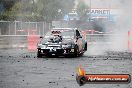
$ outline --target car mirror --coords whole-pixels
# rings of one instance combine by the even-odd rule
[[[50,42],[54,41],[53,40],[53,38],[51,38],[47,41]]]
[[[79,36],[79,38],[82,38],[82,36]]]

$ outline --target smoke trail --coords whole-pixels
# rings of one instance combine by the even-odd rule
[[[131,21],[132,15],[131,11],[132,7],[132,4],[131,6],[132,0],[83,0],[86,4],[92,8],[109,8],[111,11],[110,15],[111,14],[115,14],[116,16],[116,18],[114,22],[114,25],[110,25],[106,23],[108,22],[104,22],[99,26],[102,26],[102,29],[103,27],[106,32],[108,30],[113,31],[113,34],[107,38],[107,42],[111,42],[111,44],[109,45],[105,45],[105,42],[103,46],[98,45],[98,43],[95,47],[93,44],[94,49],[93,47],[93,50],[91,51],[94,55],[96,52],[96,51],[100,50],[100,53],[104,53],[104,52],[109,50],[116,51],[124,51],[128,50],[128,31],[130,31],[132,35],[132,19]],[[132,40],[131,43],[130,45],[132,45]],[[130,37],[132,37],[131,35]],[[131,49],[132,51],[132,48]]]
[[[128,50],[128,43],[127,45],[128,41],[128,33],[127,35],[128,31],[131,31],[132,33],[132,26],[131,28],[132,22],[132,20],[130,20],[132,17],[132,13],[130,11],[132,7],[132,5],[129,3],[132,3],[132,1],[130,0],[124,0],[126,1],[122,0],[118,2],[118,6],[120,10],[120,13],[116,21],[116,25],[115,30],[116,28],[115,34],[119,34],[117,38],[113,38],[116,36],[111,36],[111,41],[114,42],[113,46],[111,46],[112,49],[121,51]],[[112,3],[114,3],[113,1]]]

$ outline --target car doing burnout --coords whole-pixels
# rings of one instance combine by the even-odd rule
[[[82,36],[80,32],[77,28],[54,28],[46,34],[38,44],[38,48],[36,49],[38,49],[37,53],[37,57],[48,56],[56,56],[54,55],[59,56],[75,56],[75,57],[83,54],[87,49],[87,43]]]

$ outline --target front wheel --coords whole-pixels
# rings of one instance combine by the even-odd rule
[[[37,53],[37,57],[40,58],[43,56],[38,52]]]
[[[75,53],[74,51],[74,57],[80,56],[79,55],[79,48],[76,44],[74,48]]]

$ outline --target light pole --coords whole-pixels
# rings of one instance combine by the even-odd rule
[[[90,1],[90,22],[91,20],[91,0]]]

